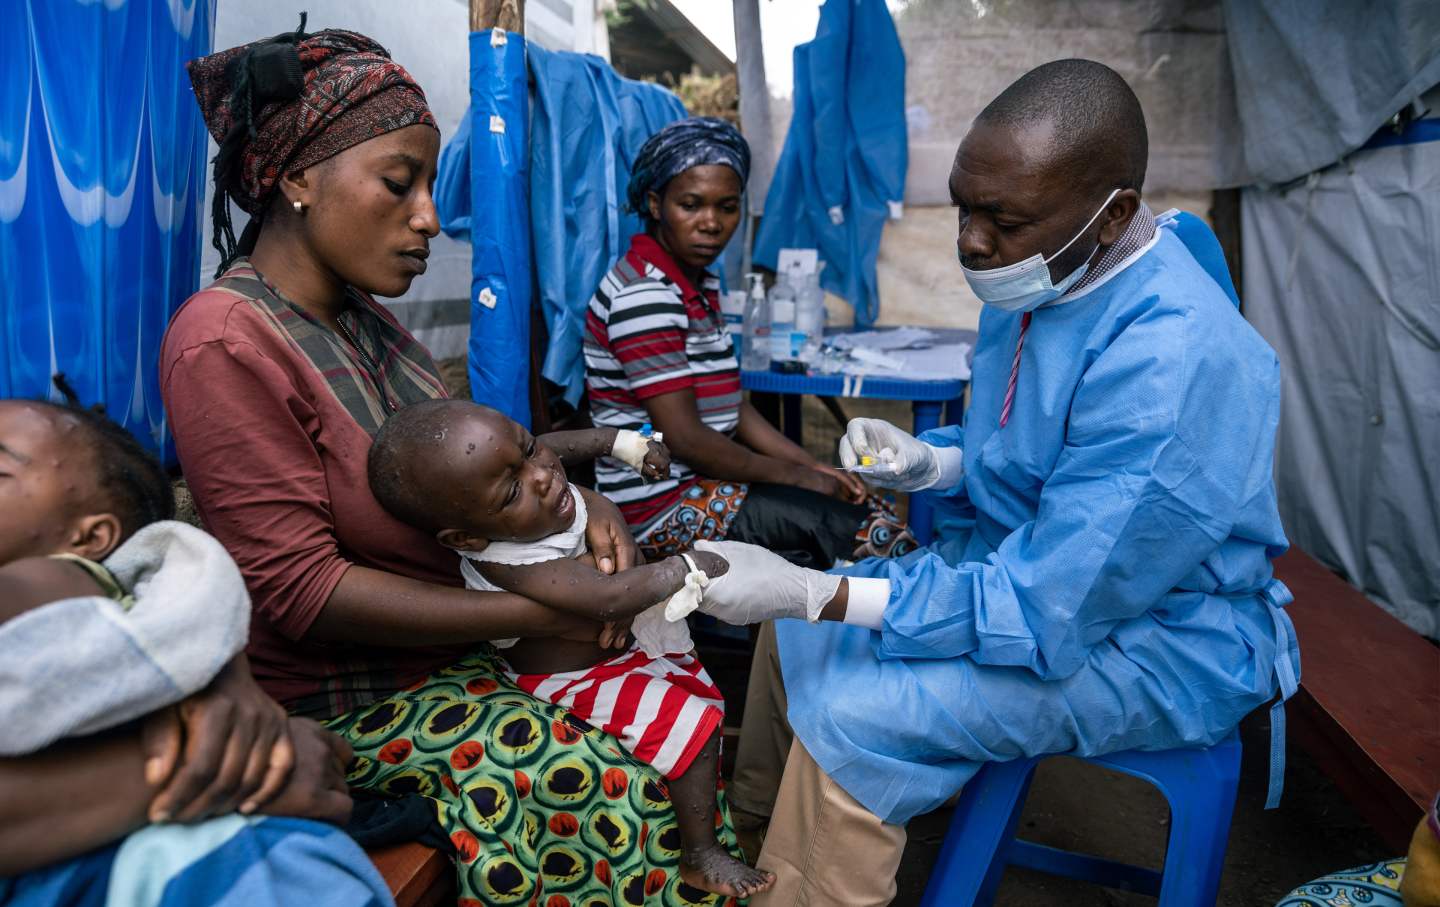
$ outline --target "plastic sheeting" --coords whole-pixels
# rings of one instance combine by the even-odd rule
[[[1412,627],[1432,637],[1440,636],[1440,399],[1440,173],[1440,118],[1413,123],[1404,137],[1387,137],[1348,159],[1346,167],[1327,170],[1284,192],[1246,188],[1242,197],[1245,314],[1276,350],[1283,367],[1283,406],[1276,457],[1279,504],[1291,541],[1337,569]]]
[[[585,386],[581,352],[586,306],[604,274],[626,250],[630,237],[643,228],[639,217],[623,208],[632,160],[646,139],[664,125],[687,115],[684,106],[673,93],[654,84],[622,78],[599,56],[547,51],[531,43],[527,52],[535,89],[530,128],[529,222],[540,303],[550,339],[541,374],[564,389],[567,401],[576,406]],[[477,105],[442,154],[436,190],[444,231],[455,236],[472,235],[472,185],[495,181],[468,157],[473,143],[466,139],[470,118],[481,110]],[[513,311],[501,319],[486,312],[471,298],[477,314],[471,329],[490,333],[480,340],[472,334],[472,350],[506,348],[524,360],[508,363],[510,387],[524,393],[528,378],[528,307],[512,302]],[[472,359],[472,394],[477,401],[498,406],[493,386],[474,384]],[[526,298],[512,293],[511,301]]]
[[[101,402],[146,445],[170,457],[157,373],[158,347],[171,314],[197,287],[199,272],[199,210],[206,170],[206,136],[182,62],[210,52],[215,0],[108,0],[104,4],[74,0],[8,0],[0,5],[0,208],[0,397],[42,397],[51,393],[50,375],[64,371],[84,402]]]
[[[524,37],[498,30],[470,34],[470,70],[471,100],[468,150],[470,239],[472,247],[471,322],[468,363],[472,399],[495,408],[525,426],[530,424],[529,381],[530,344],[529,311],[531,294],[530,219],[527,196],[528,161],[527,152],[528,95]],[[454,220],[453,206],[447,206],[441,220]],[[452,189],[453,174],[446,179]]]
[[[657,85],[623,78],[597,56],[545,51],[532,47],[530,65],[536,91],[531,133],[531,215],[541,307],[549,332],[549,342],[541,375],[565,389],[565,400],[576,406],[585,387],[581,348],[587,304],[606,271],[623,255],[632,236],[644,229],[639,216],[623,208],[633,160],[644,142],[663,126],[688,115],[679,97]]]
[[[879,312],[876,264],[882,230],[892,202],[898,205],[903,198],[908,152],[905,115],[905,58],[885,0],[828,0],[822,9],[815,39],[794,49],[793,116],[769,192],[755,243],[754,261],[774,269],[781,247],[816,248],[827,265],[821,276],[822,286],[852,304],[857,326],[873,325]]]
[[[1246,166],[1250,182],[1278,185],[1324,167],[1362,146],[1387,120],[1440,81],[1440,4],[1430,0],[1392,0],[1376,5],[1344,0],[1224,0],[1223,8]]]

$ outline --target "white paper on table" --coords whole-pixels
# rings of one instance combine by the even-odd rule
[[[934,332],[923,328],[903,327],[892,330],[873,331],[839,334],[831,342],[836,349],[847,350],[861,348],[882,351],[887,351],[930,346],[936,342],[937,336]]]
[[[969,380],[971,376],[970,361],[971,344],[964,342],[939,345],[924,349],[895,351],[890,354],[905,361],[904,376],[915,380]]]
[[[850,350],[850,356],[865,366],[878,371],[901,372],[905,367],[905,362],[895,356],[876,350],[864,347],[855,347]]]
[[[858,356],[840,366],[839,374],[925,381],[942,380],[970,380],[970,343],[958,342],[920,349],[890,350],[882,354],[863,349],[851,351],[851,356]],[[871,362],[877,355],[891,361],[900,363],[898,367],[887,367]]]

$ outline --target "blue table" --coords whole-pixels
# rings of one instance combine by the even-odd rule
[[[913,408],[913,431],[916,435],[944,424],[959,425],[963,415],[963,393],[968,382],[964,380],[929,381],[867,375],[859,393],[847,393],[846,376],[834,374],[787,374],[770,371],[741,371],[742,387],[747,390],[782,395],[784,431],[794,442],[801,443],[800,396],[806,394],[821,396],[911,401]],[[929,544],[933,534],[933,510],[925,494],[910,495],[909,525],[920,544]],[[936,330],[942,341],[975,343],[976,335],[972,330]]]

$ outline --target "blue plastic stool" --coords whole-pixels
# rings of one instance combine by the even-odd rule
[[[1007,864],[1159,897],[1159,907],[1213,907],[1217,896],[1238,782],[1242,747],[1236,731],[1224,740],[1209,748],[1149,752],[1128,751],[1084,760],[1144,779],[1160,789],[1170,805],[1171,824],[1163,873],[1019,840],[1013,836],[1039,758],[989,764],[965,787],[922,900],[923,907],[990,907]]]

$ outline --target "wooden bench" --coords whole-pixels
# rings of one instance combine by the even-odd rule
[[[1398,855],[1406,852],[1414,827],[1440,788],[1440,650],[1298,548],[1294,548],[1275,562],[1276,575],[1292,590],[1296,601],[1287,608],[1298,634],[1302,659],[1300,688],[1288,705],[1290,741],[1307,751],[1361,815]]]
[[[456,900],[455,869],[450,858],[433,849],[416,843],[409,843],[368,851],[369,855],[389,887],[398,907],[435,907],[442,904],[454,904]]]

